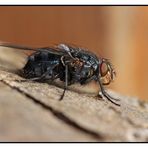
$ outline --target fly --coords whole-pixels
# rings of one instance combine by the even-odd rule
[[[47,82],[47,80],[54,81],[55,79],[59,79],[64,82],[64,87],[63,92],[60,98],[60,100],[62,100],[68,87],[69,86],[76,83],[80,83],[82,85],[88,84],[89,82],[93,81],[93,80],[97,82],[100,88],[100,92],[98,92],[98,97],[104,97],[112,103],[118,106],[120,106],[121,105],[117,103],[114,101],[119,101],[119,100],[112,97],[107,93],[104,87],[104,85],[109,85],[113,80],[115,76],[115,70],[114,70],[112,65],[109,60],[101,57],[98,57],[94,54],[93,53],[81,48],[68,45],[64,44],[59,44],[58,46],[54,47],[33,48],[15,45],[7,44],[1,44],[0,46],[13,48],[18,49],[26,50],[30,50],[34,51],[32,54],[27,57],[27,62],[22,70],[22,74],[25,79],[26,77],[26,81],[30,80],[34,81],[43,82]],[[107,77],[107,81],[105,80]]]

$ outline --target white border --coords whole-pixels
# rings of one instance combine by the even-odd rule
[[[141,5],[148,4],[148,0],[0,0],[0,4],[3,5],[10,5],[8,4],[15,5],[25,5],[30,4],[28,5],[34,4],[39,5],[43,4],[42,5],[48,4],[49,5],[108,5],[106,4],[111,5]]]
[[[74,147],[80,148],[84,147],[85,148],[123,148],[127,147],[125,148],[130,148],[131,146],[135,148],[147,148],[147,144],[142,144],[134,143],[130,144],[128,143],[124,144],[120,143],[114,144],[116,143],[106,144],[108,143],[104,144],[95,143],[91,144],[92,143],[85,144],[81,143],[80,145],[79,143],[71,144],[73,143],[69,144],[49,144],[45,143],[47,144],[43,143],[45,144],[1,144],[1,147],[4,148],[27,148],[25,147],[30,148],[50,148],[48,147],[53,148],[76,148]]]

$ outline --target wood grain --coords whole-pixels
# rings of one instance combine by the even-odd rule
[[[112,91],[108,91],[112,96],[120,98],[121,107],[117,107],[106,100],[99,100],[93,97],[87,96],[87,94],[79,94],[75,92],[71,91],[67,91],[65,97],[63,101],[58,100],[62,92],[62,89],[55,86],[44,83],[24,82],[19,82],[17,81],[23,79],[15,74],[0,70],[0,75],[0,120],[0,137],[1,141],[60,141],[148,141],[148,104],[140,101],[135,98],[133,98],[122,96]]]

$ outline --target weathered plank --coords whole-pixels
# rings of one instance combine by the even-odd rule
[[[35,110],[28,113],[27,114],[27,110],[22,110],[22,114],[26,114],[26,118],[29,118],[29,116],[34,116],[34,114],[42,115],[37,117],[32,121],[37,121],[32,125],[37,126],[36,124],[39,123],[42,128],[50,128],[56,132],[63,129],[62,124],[61,128],[57,129],[49,125],[48,127],[44,125],[45,123],[41,122],[42,117],[46,118],[46,124],[52,124],[51,123],[50,116],[42,113],[44,108],[45,112],[54,115],[54,121],[57,117],[57,119],[60,125],[62,121],[63,126],[67,126],[71,127],[71,133],[67,134],[63,132],[59,132],[59,137],[66,137],[63,140],[67,141],[72,139],[81,141],[82,140],[90,141],[91,139],[88,138],[88,135],[95,140],[104,141],[148,141],[148,104],[140,101],[136,98],[132,98],[123,96],[111,91],[107,91],[116,98],[120,98],[121,107],[116,106],[105,100],[99,100],[89,96],[86,94],[79,94],[75,92],[71,91],[67,91],[64,100],[58,101],[59,98],[63,90],[55,86],[44,83],[22,82],[17,81],[23,79],[15,74],[6,72],[4,71],[0,71],[0,79],[4,84],[8,86],[14,91],[14,90],[21,94],[24,94],[24,98],[19,105],[24,104],[27,100],[32,101],[30,108],[32,110],[33,103],[36,108],[42,107],[42,109]],[[57,141],[60,140],[56,136],[49,140]],[[43,131],[42,136],[47,137],[47,132],[45,136]],[[67,133],[69,131],[67,127],[67,130],[63,130]],[[72,134],[76,129],[77,133]],[[81,139],[76,136],[81,135]],[[26,126],[29,126],[28,123],[26,123]],[[8,132],[6,128],[4,130]],[[85,135],[87,138],[83,137]],[[48,138],[43,139],[47,140]],[[83,136],[80,134],[84,134]],[[28,140],[30,139],[28,136]],[[31,125],[30,128],[31,131]]]
[[[57,118],[50,112],[46,110],[41,106],[33,102],[27,98],[27,97],[13,89],[1,82],[0,83],[0,141],[53,141],[97,141],[93,137],[78,130],[66,124],[61,120]]]

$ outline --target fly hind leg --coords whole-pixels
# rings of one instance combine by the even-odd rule
[[[57,78],[58,75],[55,75],[53,71],[53,69],[58,65],[55,65],[51,66],[51,68],[45,72],[39,77],[30,78],[28,79],[18,81],[21,82],[26,82],[30,81],[35,82],[33,81],[42,82],[46,82],[47,80],[51,80],[52,81]]]
[[[65,65],[65,84],[63,92],[59,100],[61,101],[63,99],[68,86],[68,67],[69,66]]]

